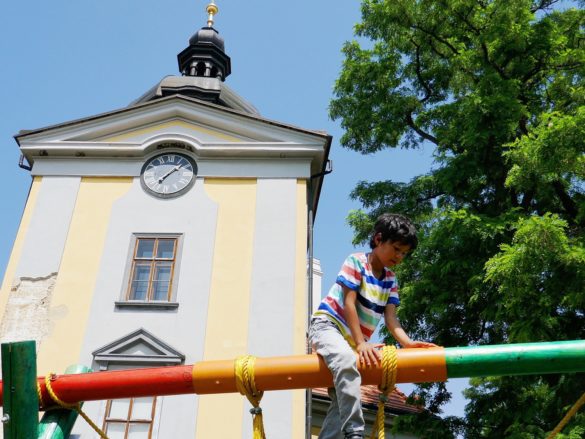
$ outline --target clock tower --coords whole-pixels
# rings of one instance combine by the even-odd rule
[[[0,294],[0,337],[3,342],[37,340],[39,374],[64,371],[71,364],[85,364],[97,371],[196,363],[205,360],[230,359],[245,354],[272,356],[304,354],[308,307],[307,266],[309,223],[317,206],[331,140],[327,134],[263,118],[255,108],[224,83],[232,68],[222,37],[213,26],[217,7],[213,1],[207,8],[208,24],[194,34],[178,57],[180,76],[168,76],[126,107],[101,114],[18,133],[15,137],[22,154],[31,165],[32,184]],[[85,403],[84,410],[112,438],[241,438],[252,432],[248,403],[241,395],[183,395]],[[266,430],[271,437],[296,439],[305,435],[305,394],[302,390],[267,393],[263,401]],[[94,438],[94,432],[80,420],[73,431],[82,438]]]

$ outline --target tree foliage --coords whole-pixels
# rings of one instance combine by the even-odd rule
[[[435,168],[405,183],[392,181],[392,163],[388,164],[387,181],[360,182],[351,194],[364,205],[362,210],[351,212],[348,219],[355,231],[355,242],[364,242],[375,217],[384,210],[408,214],[419,225],[420,246],[399,271],[402,286],[400,315],[405,327],[414,335],[447,346],[579,339],[585,337],[585,19],[581,1],[565,5],[553,0],[362,0],[362,21],[356,27],[357,40],[344,45],[345,61],[335,87],[329,114],[340,121],[345,133],[340,141],[345,147],[367,154],[387,148],[418,148],[427,143],[434,147]],[[465,419],[437,419],[441,404],[447,399],[445,387],[435,384],[420,388],[421,398],[430,410],[419,419],[401,418],[397,427],[435,438],[461,432],[467,437],[540,437],[552,429],[585,388],[585,378],[577,374],[522,377],[491,377],[471,380]],[[578,436],[585,431],[585,416],[580,415],[564,431],[566,437]]]

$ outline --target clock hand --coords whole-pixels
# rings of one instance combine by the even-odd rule
[[[174,172],[178,171],[180,169],[181,165],[177,165],[165,174],[158,179],[159,185],[163,181]]]

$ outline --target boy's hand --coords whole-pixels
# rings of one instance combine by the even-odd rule
[[[437,347],[437,345],[433,343],[421,341],[410,341],[410,343],[406,344],[403,345],[404,348],[424,348]]]
[[[356,349],[359,355],[360,364],[364,365],[367,367],[379,364],[381,359],[378,349],[385,345],[381,344],[376,344],[364,342],[357,345]]]

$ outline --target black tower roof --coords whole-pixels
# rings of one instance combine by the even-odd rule
[[[204,27],[190,38],[188,47],[178,54],[178,59],[179,69],[182,75],[187,76],[192,76],[218,78],[222,81],[231,73],[231,58],[224,53],[224,40],[213,27]]]
[[[179,70],[183,76],[169,76],[164,78],[151,89],[130,104],[130,106],[172,95],[184,95],[248,113],[258,115],[258,110],[239,96],[225,85],[225,78],[231,74],[231,64],[230,57],[226,55],[224,40],[213,26],[214,16],[219,11],[213,0],[206,7],[208,14],[207,25],[198,30],[189,40],[189,46],[177,55]]]
[[[218,9],[213,0],[207,7],[207,11],[209,15],[207,22],[207,26],[202,28],[191,37],[189,41],[189,46],[177,55],[180,73],[184,76],[192,76],[217,78],[224,81],[231,72],[231,62],[230,57],[226,55],[224,40],[213,26],[214,20],[214,15],[218,13]]]

